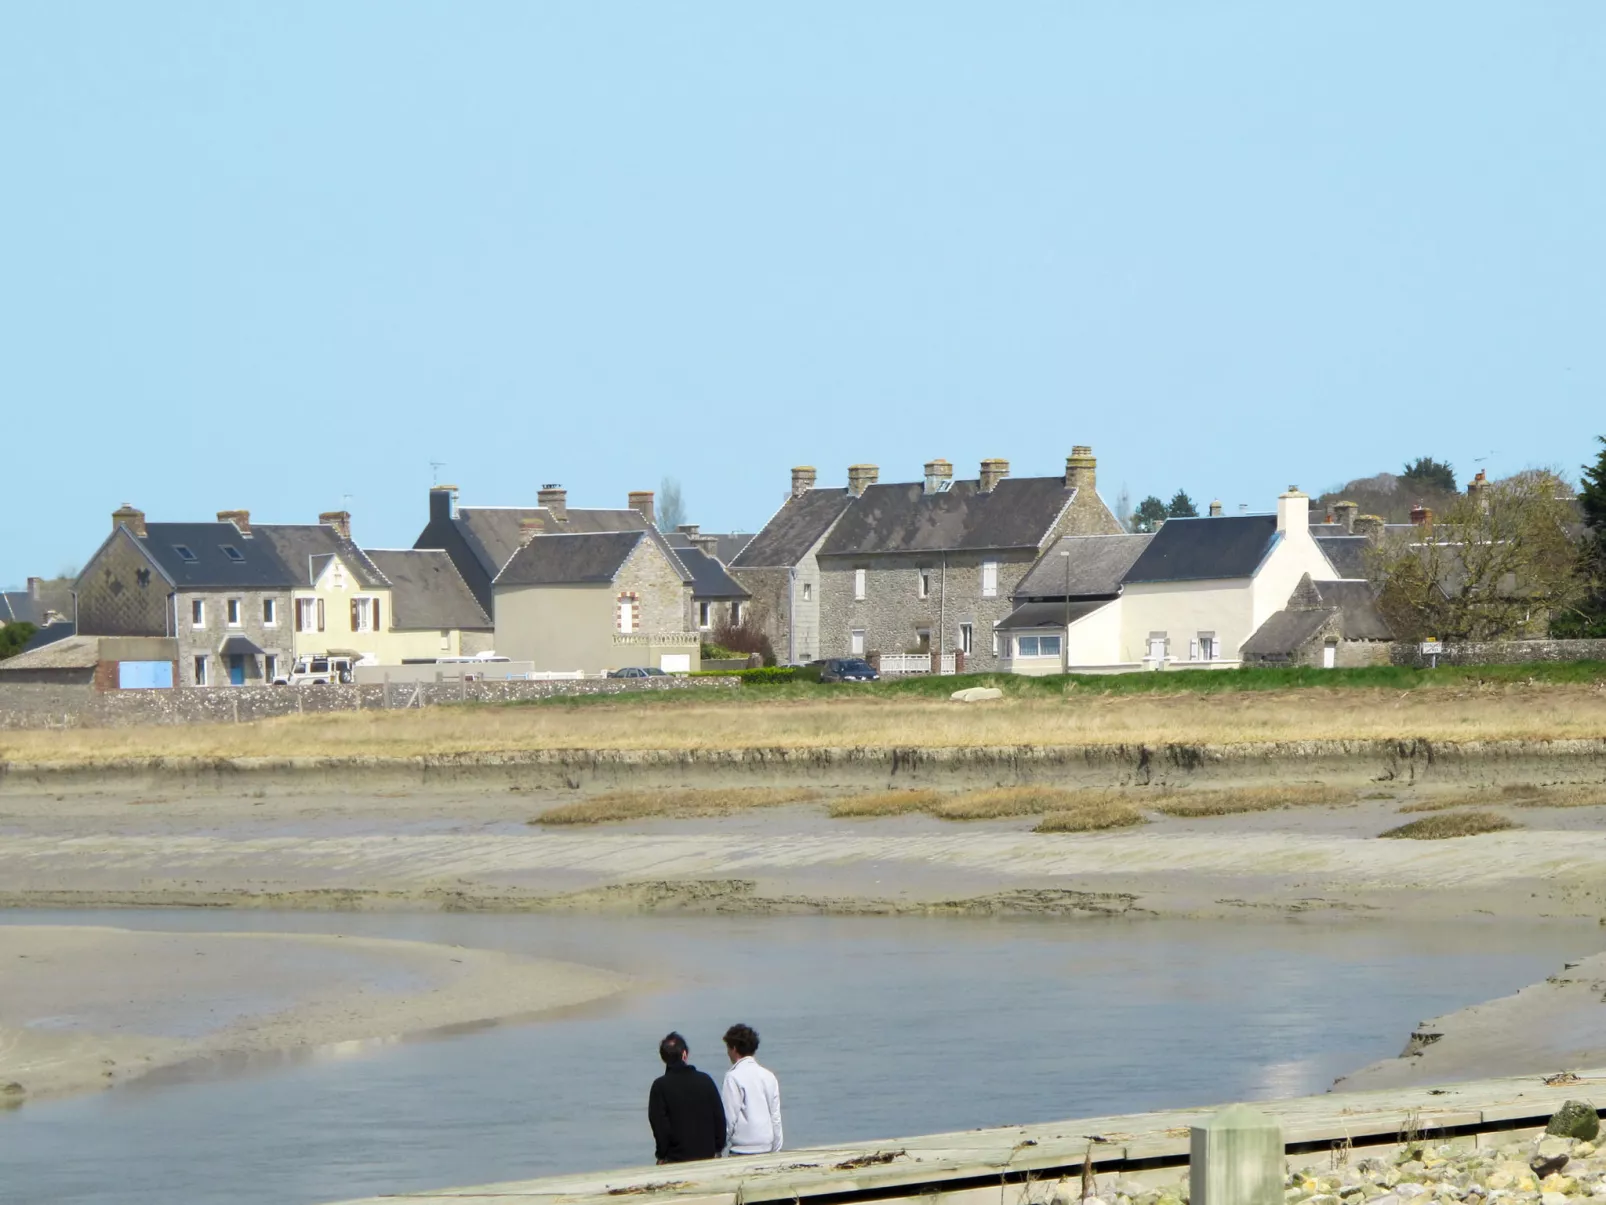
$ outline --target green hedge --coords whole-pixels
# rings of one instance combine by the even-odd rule
[[[760,685],[781,684],[797,682],[818,682],[818,667],[776,667],[772,666],[737,670],[716,670],[696,671],[690,676],[699,677],[738,677],[746,684]]]

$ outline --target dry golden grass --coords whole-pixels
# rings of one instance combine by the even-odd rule
[[[0,730],[0,761],[89,764],[129,758],[208,759],[231,757],[405,757],[533,750],[738,749],[769,747],[951,747],[1136,743],[1225,744],[1260,741],[1423,738],[1441,740],[1594,738],[1606,727],[1606,690],[1587,685],[1511,685],[1412,692],[1367,689],[1266,691],[1202,696],[1071,695],[1064,698],[1007,698],[976,708],[928,698],[869,696],[765,700],[755,691],[720,692],[721,697],[502,708],[459,708],[311,715],[247,724],[37,731]]]
[[[902,789],[842,797],[832,801],[828,810],[830,816],[840,818],[854,818],[895,815],[931,811],[949,797],[946,793],[928,789]]]
[[[1264,786],[1225,790],[1192,790],[1167,796],[1153,805],[1154,809],[1166,815],[1181,818],[1209,817],[1308,806],[1336,806],[1352,802],[1355,794],[1349,789],[1311,784],[1299,784],[1284,786]]]
[[[653,791],[649,790],[612,792],[555,806],[527,822],[533,825],[580,825],[655,818],[686,818],[725,815],[744,810],[813,801],[822,793],[812,789],[743,788],[739,789],[696,789]]]
[[[1491,812],[1469,811],[1446,811],[1437,813],[1383,832],[1379,836],[1383,838],[1434,840],[1462,837],[1507,830],[1522,827],[1505,817]]]
[[[1606,805],[1606,784],[1561,784],[1551,785],[1507,784],[1497,789],[1487,788],[1449,792],[1414,801],[1399,808],[1400,813],[1438,812],[1464,806],[1506,805],[1522,808],[1567,808]]]
[[[1114,797],[1100,799],[1089,799],[1072,808],[1056,811],[1046,815],[1032,830],[1041,833],[1063,833],[1097,831],[1137,825],[1145,822],[1141,811],[1130,803]]]
[[[1117,792],[1082,790],[1036,786],[1022,786],[989,789],[951,796],[931,809],[933,815],[950,820],[977,820],[1029,816],[1068,810],[1116,797]]]

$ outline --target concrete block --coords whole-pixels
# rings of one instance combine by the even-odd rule
[[[1276,1120],[1245,1105],[1234,1105],[1214,1115],[1202,1125],[1191,1127],[1190,1156],[1190,1205],[1282,1205],[1286,1165],[1281,1127]]]

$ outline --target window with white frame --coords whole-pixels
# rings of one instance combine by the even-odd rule
[[[440,649],[443,651],[449,651],[451,647],[451,637],[450,630],[442,630],[440,634]]]
[[[279,656],[275,654],[264,654],[264,671],[266,680],[271,684],[279,675]]]
[[[635,595],[620,595],[617,605],[617,620],[618,630],[624,634],[633,633],[636,629],[636,602]]]
[[[312,598],[301,598],[294,601],[294,616],[295,630],[300,632],[324,631],[324,603],[322,599]]]
[[[699,629],[708,630],[711,626],[711,603],[707,601],[698,601],[697,606],[697,621]]]
[[[1194,660],[1203,661],[1214,661],[1219,655],[1216,635],[1212,632],[1200,632],[1191,644],[1190,652]]]
[[[973,624],[969,622],[961,622],[958,626],[960,652],[969,655],[973,650]]]
[[[240,627],[242,620],[242,604],[239,598],[228,598],[226,602],[226,622],[228,627]]]
[[[195,685],[205,687],[208,683],[208,658],[204,655],[196,655],[193,660],[193,668]]]
[[[865,653],[866,633],[864,629],[853,629],[850,634],[850,653],[857,656],[861,656]]]
[[[999,630],[999,626],[1002,621],[994,621],[992,626],[991,645],[991,653],[995,657],[1000,656],[1001,644],[1001,639]]]
[[[263,627],[277,627],[277,612],[276,599],[263,599]]]
[[[192,627],[199,629],[204,629],[206,625],[205,610],[205,602],[201,599],[192,599],[191,606]]]
[[[1147,653],[1146,660],[1162,662],[1166,659],[1166,652],[1169,638],[1165,632],[1150,632],[1147,642]]]
[[[998,597],[998,577],[999,563],[994,561],[987,561],[982,563],[982,571],[981,588],[982,596],[987,598]]]
[[[924,599],[929,598],[931,586],[931,570],[927,568],[918,568],[917,573],[917,598]]]
[[[857,567],[854,571],[854,600],[863,601],[867,596],[867,569]]]
[[[802,584],[802,601],[807,602],[812,601],[812,583],[806,582]]]
[[[380,603],[379,598],[360,596],[352,599],[350,608],[351,620],[351,631],[364,633],[380,631]]]
[[[1016,638],[1016,655],[1020,657],[1058,657],[1061,653],[1061,636],[1057,635],[1021,635]]]

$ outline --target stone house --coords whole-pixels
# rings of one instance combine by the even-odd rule
[[[256,539],[244,512],[222,512],[224,517],[213,523],[147,523],[143,512],[126,504],[113,514],[113,531],[82,570],[76,585],[78,633],[87,636],[170,637],[177,641],[177,686],[240,685],[267,682],[287,667],[293,652],[291,621],[292,572],[269,541]]]
[[[515,661],[533,661],[536,671],[580,672],[591,677],[625,667],[648,667],[683,673],[700,667],[700,638],[691,625],[692,578],[655,528],[613,532],[547,534],[538,518],[526,520],[522,542],[496,576],[494,616],[496,650]]]
[[[535,507],[459,507],[457,486],[443,485],[432,487],[429,494],[429,520],[412,547],[445,551],[486,615],[494,617],[495,595],[492,582],[520,548],[524,533],[531,530],[545,534],[616,532],[647,529],[654,523],[654,494],[650,491],[631,492],[625,509],[585,509],[568,507],[566,490],[559,484],[542,485]]]
[[[692,579],[691,605],[692,626],[706,637],[726,625],[740,627],[749,616],[750,592],[730,575],[720,555],[721,542],[732,538],[711,533],[701,533],[697,525],[687,524],[664,537]],[[744,538],[737,551],[747,542]]]
[[[1283,609],[1271,615],[1243,645],[1241,656],[1245,665],[1292,665],[1329,668],[1345,668],[1390,664],[1393,633],[1377,606],[1375,591],[1369,582],[1353,580],[1315,580],[1307,573],[1296,587]]]
[[[1022,580],[1047,549],[1064,535],[1120,535],[1122,526],[1096,493],[1096,462],[1089,447],[1076,446],[1061,477],[1013,478],[1007,460],[983,460],[978,478],[956,480],[947,460],[927,462],[923,481],[880,485],[876,466],[856,465],[849,469],[848,505],[818,547],[821,656],[914,652],[961,653],[966,670],[995,670],[1005,659],[1000,627],[1014,609],[1013,596]]]
[[[1044,675],[1071,671],[1098,672],[1119,668],[1108,660],[1116,656],[1120,638],[1120,610],[1117,605],[1125,576],[1154,536],[1146,534],[1064,536],[1049,548],[1015,588],[1013,610],[999,626],[1000,670],[1031,675]]]

